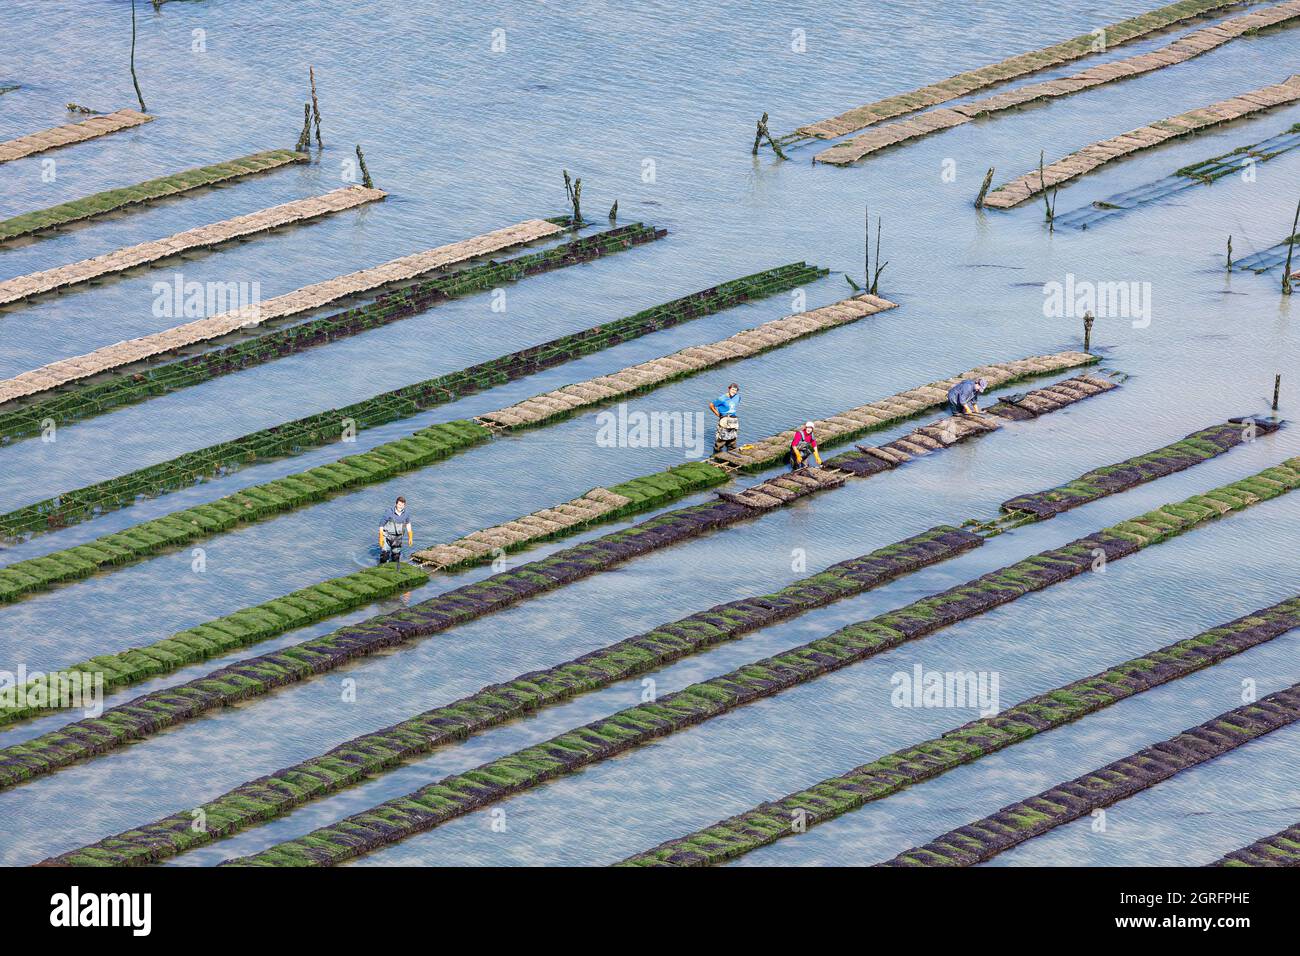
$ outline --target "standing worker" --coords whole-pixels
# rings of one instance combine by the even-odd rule
[[[981,378],[975,380],[965,379],[954,386],[947,392],[947,407],[951,414],[978,414],[979,410],[976,398],[987,389],[987,379]]]
[[[738,434],[738,419],[736,412],[739,400],[739,385],[733,382],[729,384],[726,393],[709,404],[710,410],[718,417],[718,421],[712,454],[717,455],[725,446],[729,451],[735,451]]]
[[[813,457],[819,467],[822,465],[815,435],[815,427],[813,422],[809,421],[802,428],[795,431],[791,442],[789,457],[791,464],[791,472],[807,467],[806,462],[809,455]]]
[[[405,532],[407,546],[413,546],[413,533],[409,512],[406,508],[405,497],[398,496],[393,507],[386,512],[379,529],[380,565],[389,562],[398,563],[401,559],[403,531]]]

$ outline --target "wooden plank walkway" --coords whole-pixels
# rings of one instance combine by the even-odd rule
[[[945,404],[948,390],[963,379],[984,377],[992,388],[1012,380],[1072,368],[1095,361],[1094,357],[1082,352],[1067,351],[1050,355],[1036,356],[1016,361],[984,366],[951,378],[927,384],[838,414],[816,423],[819,440],[823,445],[833,444],[843,436],[856,436],[868,428],[878,428]],[[758,441],[742,451],[720,453],[714,460],[736,468],[748,470],[768,465],[784,456],[793,437],[793,429]]]
[[[414,553],[411,559],[434,571],[457,568],[585,528],[627,513],[636,503],[624,490],[646,483],[670,481],[677,477],[664,472],[611,487],[597,487],[582,497]],[[898,394],[817,422],[819,441],[823,449],[873,428],[882,427],[945,404],[948,389],[964,378],[986,377],[991,387],[1028,376],[1040,375],[1097,361],[1093,355],[1070,351],[981,367],[952,378]],[[682,474],[679,497],[727,480],[728,473],[741,467],[755,470],[782,462],[793,436],[793,430],[760,440],[744,451],[726,452],[686,467],[718,470],[711,482]],[[757,486],[742,492],[732,500],[749,507],[767,508],[782,504],[789,496]],[[892,467],[909,459],[907,454],[923,454],[934,445],[927,437],[883,446],[880,455],[892,456]],[[974,431],[991,431],[997,424],[971,415],[954,417],[949,442],[960,441]],[[662,495],[648,503],[658,505],[672,499]]]
[[[0,164],[52,149],[85,141],[152,121],[153,117],[132,109],[122,109],[106,114],[93,116],[81,122],[64,125],[36,133],[30,134],[0,143]]]
[[[1102,64],[1064,78],[1032,84],[952,107],[924,112],[903,121],[873,128],[859,136],[818,153],[814,161],[834,165],[848,165],[868,155],[905,141],[916,139],[999,112],[1017,108],[1029,102],[1064,96],[1109,83],[1133,77],[1187,61],[1246,34],[1300,18],[1300,0],[1291,1],[1255,11],[1191,33],[1162,48],[1143,54]]]
[[[28,298],[86,282],[193,250],[276,229],[294,223],[305,222],[384,198],[386,194],[381,190],[354,185],[313,197],[293,201],[248,214],[190,229],[165,238],[130,246],[88,259],[36,273],[0,281],[0,306],[11,304]]]
[[[1036,169],[993,190],[985,199],[985,206],[1003,209],[1011,208],[1049,189],[1090,172],[1113,160],[1160,144],[1175,138],[1277,106],[1300,101],[1300,73],[1283,82],[1177,115],[1090,145],[1048,165],[1041,172]]]
[[[111,189],[52,207],[21,214],[0,221],[0,243],[49,231],[76,222],[210,186],[277,169],[292,164],[309,162],[309,155],[289,150],[271,150],[220,163],[185,170],[130,186]]]
[[[624,369],[616,373],[565,386],[497,411],[486,413],[478,419],[487,425],[508,428],[535,425],[589,406],[613,400],[655,387],[668,381],[727,361],[744,358],[806,336],[858,320],[896,307],[896,303],[868,294],[862,294],[824,307],[774,320],[710,344],[695,346]]]
[[[1097,36],[1090,33],[1037,50],[1017,55],[978,69],[960,73],[940,82],[860,106],[834,117],[800,127],[798,133],[807,137],[832,139],[858,131],[881,121],[940,104],[1002,82],[1063,64],[1093,54]],[[1218,9],[1237,5],[1231,0],[1192,0],[1172,4],[1103,28],[1108,49]]]
[[[86,377],[244,329],[318,308],[339,300],[413,278],[435,270],[561,233],[562,226],[535,218],[478,236],[389,261],[380,265],[317,283],[242,309],[209,316],[160,332],[107,346],[81,356],[64,359],[0,382],[0,403],[43,392]]]

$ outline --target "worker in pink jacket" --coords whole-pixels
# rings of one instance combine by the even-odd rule
[[[814,458],[818,466],[822,465],[815,435],[815,427],[813,422],[807,421],[802,428],[795,431],[791,442],[789,457],[792,471],[806,467],[806,463],[809,456]]]

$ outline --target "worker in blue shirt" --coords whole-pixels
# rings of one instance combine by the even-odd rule
[[[718,454],[725,447],[730,451],[735,451],[738,434],[738,421],[737,410],[739,399],[739,385],[733,382],[729,384],[725,393],[709,404],[710,410],[717,416],[718,420],[713,449],[713,454]]]
[[[987,379],[981,378],[975,380],[965,379],[954,386],[947,392],[947,406],[950,414],[978,414],[977,397],[987,389]]]

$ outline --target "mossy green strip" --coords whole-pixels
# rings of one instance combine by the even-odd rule
[[[56,206],[23,214],[0,221],[0,242],[36,233],[108,212],[178,194],[202,187],[230,181],[290,164],[309,162],[309,155],[288,150],[272,150],[247,156],[240,159],[192,169],[182,173],[143,182],[133,186],[109,190]]]
[[[166,549],[209,537],[213,505],[230,507],[237,523],[249,523],[318,501],[344,488],[380,482],[405,471],[437,461],[491,438],[489,429],[467,420],[449,424],[457,426],[454,432],[429,428],[414,433],[428,440],[421,455],[386,455],[386,443],[366,455],[351,456],[288,477],[305,483],[306,489],[290,498],[280,493],[278,486],[287,479],[255,485],[224,497],[213,504],[195,506],[100,538],[85,545],[16,563],[0,570],[0,603],[8,602],[66,581],[87,577],[98,571],[108,570]]]
[[[882,757],[826,781],[627,858],[620,865],[651,866],[700,866],[724,862],[890,795],[1020,741],[1075,720],[1157,686],[1185,676],[1300,627],[1300,597],[1293,598],[1027,700],[993,716],[978,719],[935,738]],[[825,799],[825,788],[834,783],[838,789],[830,800]],[[777,826],[760,826],[760,822],[776,820]]]
[[[350,405],[281,424],[29,505],[0,517],[0,535],[11,538],[56,530],[133,504],[140,496],[154,497],[223,475],[252,463],[303,453],[363,430],[398,420],[490,387],[525,376],[677,324],[806,284],[824,276],[827,271],[798,262],[727,282],[620,319],[454,373],[403,387]],[[408,460],[411,467],[426,458],[427,446],[419,437],[443,438],[461,426],[437,425],[353,459],[355,465],[368,469],[376,454]],[[309,501],[309,495],[293,492],[293,496]],[[277,491],[272,482],[264,490]]]
[[[304,864],[332,865],[424,831],[558,775],[559,771],[547,768],[520,779],[512,770],[520,762],[558,760],[567,773],[662,736],[694,725],[749,702],[806,682],[906,641],[920,638],[956,621],[969,619],[1028,592],[1018,587],[1003,595],[974,587],[980,583],[1004,584],[1008,572],[1019,571],[1042,579],[1037,588],[1071,578],[1091,569],[1093,553],[1099,550],[1112,562],[1140,549],[1104,530],[1001,570],[865,622],[899,634],[896,639],[860,646],[852,639],[862,623],[835,633],[849,639],[843,642],[821,639],[660,698],[657,703],[634,707],[494,761],[472,771],[447,777],[432,786],[463,793],[445,809],[428,813],[407,825],[381,830],[354,840],[340,838],[391,805],[392,801],[251,856],[229,861],[230,865],[281,865],[287,851]],[[1290,475],[1287,491],[1300,486],[1300,457],[1273,471]],[[492,783],[493,773],[504,765],[511,768],[510,782]],[[920,751],[916,757],[923,766],[939,766],[943,759]],[[427,787],[398,799],[419,803]],[[1195,527],[1209,518],[1188,522],[1181,530]]]
[[[320,584],[314,585],[188,629],[149,645],[72,664],[60,670],[102,675],[105,691],[171,672],[180,667],[237,649],[422,585],[428,582],[428,575],[413,565],[393,563],[363,570]],[[0,725],[38,715],[61,706],[49,694],[51,682],[48,675],[28,682],[14,693],[24,702],[9,704],[0,699]]]
[[[76,380],[54,393],[44,393],[0,415],[0,443],[40,434],[48,421],[60,426],[252,367],[372,329],[424,311],[441,301],[490,289],[534,275],[585,262],[661,238],[667,233],[636,223],[574,240],[536,252],[459,269],[452,273],[421,280],[352,309],[264,333],[255,338],[152,367],[113,374],[102,380]],[[561,339],[465,370],[465,380],[454,374],[396,390],[400,399],[408,403],[439,397],[446,402],[495,383],[487,380],[504,374],[499,366],[513,367],[514,360],[526,364],[536,351],[540,358]],[[471,391],[458,391],[471,384]]]
[[[273,782],[311,780],[324,781],[310,787],[294,786],[278,790],[274,800],[279,813],[451,741],[537,709],[651,670],[767,625],[874,587],[981,545],[982,538],[955,528],[943,526],[840,564],[767,595],[730,602],[542,671],[525,674],[504,684],[490,686],[458,702],[433,709],[387,729],[362,736],[323,755],[242,786],[204,806],[209,828],[202,836],[194,836],[190,827],[172,827],[173,817],[103,842],[91,855],[97,856],[111,844],[119,864],[159,859],[264,819],[237,809],[238,801],[255,789],[260,793]],[[449,806],[455,802],[436,786],[421,796],[420,805]],[[326,773],[342,753],[359,755],[343,774]],[[829,577],[844,585],[833,592],[821,585]],[[85,859],[78,851],[68,856],[69,861]],[[725,627],[705,623],[725,619]],[[223,821],[214,829],[213,819]]]

